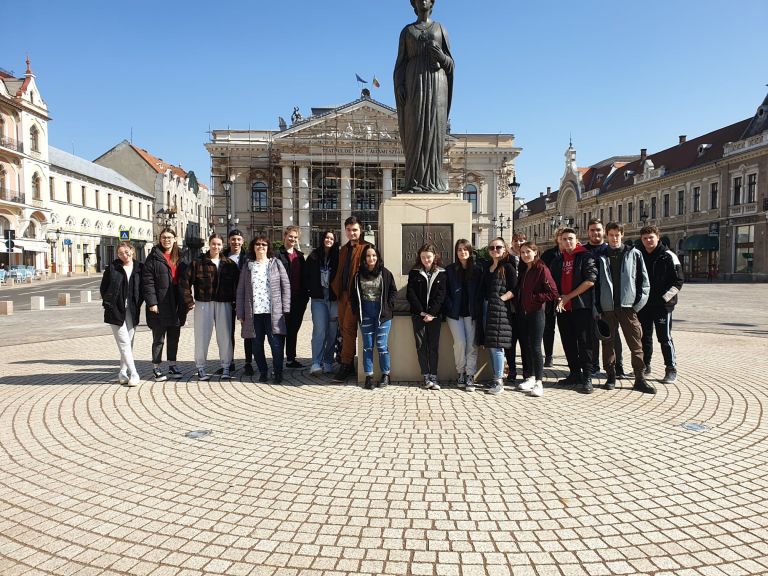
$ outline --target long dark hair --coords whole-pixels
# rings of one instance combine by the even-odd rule
[[[530,241],[525,241],[519,248],[522,253],[522,248],[528,248],[534,252],[534,259],[530,267],[531,269],[539,267],[545,266],[545,263],[541,260],[540,255],[541,253],[539,248],[534,242]],[[524,264],[521,257],[521,264]],[[528,268],[527,263],[524,267]]]
[[[178,247],[178,243],[175,241],[170,251],[170,260],[173,265],[177,265],[180,259],[180,251]],[[175,231],[171,228],[167,227],[161,230],[158,236],[158,242],[155,247],[162,253],[166,253],[159,240],[159,239],[163,234],[168,233],[172,235],[175,239],[177,235]]]
[[[433,264],[429,272],[434,272],[437,267],[441,265],[441,259],[440,254],[435,244],[431,243],[425,243],[418,250],[413,268],[417,270],[424,267],[421,261],[421,254],[424,252],[432,252],[434,256]]]
[[[457,274],[462,283],[466,277],[466,279],[471,279],[474,271],[474,264],[475,260],[474,255],[474,250],[470,241],[463,238],[457,240],[454,247],[454,258],[457,268]],[[464,248],[468,250],[469,256],[466,269],[461,263],[458,257],[458,248]]]
[[[251,241],[248,246],[247,257],[252,260],[256,259],[255,248],[256,242],[265,242],[267,245],[267,258],[271,258],[274,257],[274,252],[272,243],[266,235],[262,234],[257,234]]]
[[[363,251],[360,258],[359,271],[361,277],[368,279],[373,279],[380,275],[384,266],[380,252],[374,245],[368,245]],[[378,258],[373,270],[368,270],[366,262],[366,257],[369,250],[373,250]]]

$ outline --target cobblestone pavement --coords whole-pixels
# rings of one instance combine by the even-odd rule
[[[709,304],[724,298],[721,286],[687,292],[677,316],[691,319],[676,326],[680,378],[653,397],[632,392],[630,380],[621,380],[617,389],[584,396],[552,384],[565,371],[561,354],[547,376],[546,396],[536,400],[512,391],[496,397],[449,388],[431,393],[404,382],[375,392],[310,377],[305,370],[288,371],[284,385],[256,384],[239,372],[235,381],[143,383],[131,390],[111,382],[116,376],[116,347],[110,334],[3,346],[0,355],[0,575],[154,576],[231,575],[563,575],[644,574],[662,576],[768,574],[768,428],[766,424],[768,355],[765,314],[752,312],[755,302],[765,302],[768,286],[750,287],[745,298],[724,297],[733,309]],[[149,374],[150,333],[138,332],[136,347],[141,374]],[[722,330],[695,325],[695,308],[719,309],[702,322],[722,323]],[[191,329],[183,330],[179,358],[190,359],[193,353]],[[194,440],[185,434],[203,430],[211,434]],[[657,348],[653,376],[662,376]],[[311,323],[304,323],[304,357]],[[181,367],[190,375],[194,366],[188,360]]]

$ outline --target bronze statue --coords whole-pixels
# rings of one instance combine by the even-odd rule
[[[405,183],[402,192],[419,193],[448,192],[442,168],[444,142],[447,131],[452,96],[454,63],[450,50],[447,33],[441,24],[430,19],[435,0],[410,0],[418,19],[403,29],[400,35],[398,55],[394,71],[394,84],[400,136],[405,158]]]

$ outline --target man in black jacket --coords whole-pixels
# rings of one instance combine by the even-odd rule
[[[597,269],[594,258],[577,240],[575,230],[571,228],[564,228],[561,237],[562,252],[555,257],[552,265],[551,272],[561,296],[556,303],[557,320],[562,342],[569,368],[569,376],[558,383],[565,385],[578,385],[580,393],[589,394],[593,393],[592,372],[592,355],[590,343],[590,334],[593,323],[593,287],[597,279]]]
[[[650,294],[647,304],[638,314],[642,329],[642,341],[646,374],[650,374],[653,348],[653,331],[655,326],[657,339],[660,343],[665,365],[665,375],[661,383],[674,383],[677,377],[675,350],[671,335],[672,319],[672,312],[677,302],[678,294],[684,283],[682,267],[676,254],[659,242],[660,235],[658,228],[649,225],[641,229],[641,239],[644,249],[641,251],[650,280]]]
[[[284,267],[288,275],[291,288],[291,311],[286,315],[287,333],[285,340],[285,346],[286,368],[301,368],[302,364],[296,360],[297,336],[301,326],[308,301],[308,291],[303,282],[305,259],[304,254],[299,250],[300,228],[296,226],[288,226],[284,233],[283,245],[277,255]]]
[[[549,300],[545,307],[545,324],[543,338],[543,343],[545,355],[544,363],[544,367],[553,367],[553,355],[556,317],[555,308],[555,303]],[[560,239],[563,228],[560,227],[555,230],[554,236],[555,240],[555,245],[541,253],[541,259],[550,270],[555,257],[560,253]]]
[[[235,228],[228,233],[228,247],[222,254],[236,263],[241,271],[246,261],[246,253],[243,248],[244,240],[242,233],[239,229]],[[253,375],[252,360],[253,356],[251,339],[243,339],[245,356],[244,374],[249,375]],[[235,339],[235,332],[236,328],[239,324],[235,318],[235,309],[233,305],[232,318],[232,332],[231,337],[233,352],[233,360],[230,366],[230,372],[234,373],[236,367],[234,361]],[[216,373],[221,373],[221,369]]]

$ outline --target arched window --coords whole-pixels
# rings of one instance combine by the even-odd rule
[[[0,216],[0,234],[4,233],[6,231],[11,229],[10,222],[9,220],[2,216]]]
[[[1,144],[5,145],[4,141],[5,131],[5,121],[4,117],[0,114],[0,144]]]
[[[251,194],[252,212],[264,212],[268,211],[268,188],[266,183],[261,181],[252,183]]]
[[[35,152],[39,152],[39,131],[36,126],[32,126],[30,130],[30,142],[31,150]]]
[[[37,200],[41,200],[42,197],[41,192],[41,179],[38,173],[34,173],[32,180],[32,185],[33,199]]]
[[[0,164],[0,199],[7,200],[8,191],[7,190],[7,174],[4,167]]]
[[[33,239],[37,238],[37,229],[39,225],[35,220],[31,219],[23,235],[24,238]]]
[[[478,212],[478,191],[476,185],[472,184],[466,184],[464,191],[464,200],[469,201],[472,207],[472,213],[474,214]]]

